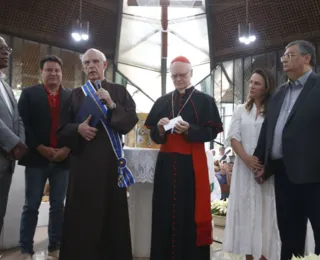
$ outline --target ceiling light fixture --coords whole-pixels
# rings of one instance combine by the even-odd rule
[[[254,34],[252,30],[252,26],[251,23],[245,23],[243,24],[239,24],[238,26],[239,40],[240,42],[245,44],[248,45],[256,40],[256,36]]]
[[[238,27],[239,40],[240,42],[245,44],[248,45],[255,41],[256,39],[256,37],[253,31],[255,31],[252,29],[252,25],[253,24],[249,23],[249,11],[248,7],[249,5],[248,1],[250,0],[246,0],[246,23],[239,24]]]
[[[83,41],[87,41],[89,38],[89,21],[85,22],[78,20],[76,20],[73,25],[72,31],[71,35],[73,39],[77,42]]]
[[[82,21],[82,0],[80,0],[80,4],[79,19],[78,19],[73,23],[71,35],[74,40],[74,41],[78,42],[83,41],[87,41],[89,38],[89,22],[87,21]]]

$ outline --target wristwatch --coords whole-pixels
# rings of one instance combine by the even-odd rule
[[[114,101],[112,105],[112,106],[108,109],[113,110],[116,108],[116,103]]]

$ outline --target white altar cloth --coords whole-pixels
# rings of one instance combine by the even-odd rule
[[[134,176],[136,183],[129,188],[129,201],[128,199],[129,209],[130,223],[132,243],[133,257],[146,258],[150,256],[151,228],[152,204],[153,183],[156,161],[159,150],[155,149],[133,148],[125,148],[124,151],[128,166]]]

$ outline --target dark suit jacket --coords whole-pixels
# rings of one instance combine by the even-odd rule
[[[288,177],[290,181],[297,184],[312,183],[320,183],[320,155],[319,151],[320,145],[320,75],[312,73],[309,77],[292,109],[287,121],[283,130],[282,141],[283,159]],[[265,120],[262,126],[257,147],[254,153],[265,165],[265,177],[267,178],[273,174],[272,161],[270,157],[272,148],[274,131],[285,95],[286,83],[280,87],[269,102]]]
[[[18,104],[19,112],[25,126],[26,136],[26,144],[29,148],[29,152],[19,161],[19,164],[30,167],[46,167],[50,162],[36,151],[36,147],[41,144],[45,146],[50,146],[51,117],[50,108],[47,94],[42,84],[25,88],[22,92]],[[62,87],[60,101],[60,117],[62,112],[62,107],[69,95],[71,91]],[[69,166],[69,157],[65,161],[56,163],[57,166],[65,168]],[[62,148],[61,147],[58,142],[58,148]]]

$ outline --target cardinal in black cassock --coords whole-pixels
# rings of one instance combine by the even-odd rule
[[[82,87],[73,90],[68,101],[65,106],[61,126],[57,133],[59,142],[71,149],[71,169],[66,204],[63,234],[60,251],[60,260],[132,260],[132,254],[126,188],[118,187],[118,162],[108,135],[103,126],[100,122],[94,127],[90,127],[90,118],[82,123],[76,122],[77,115],[85,100],[85,96]],[[134,127],[138,120],[135,109],[135,104],[131,96],[123,86],[107,82],[104,78],[104,73],[107,66],[105,56],[98,50],[90,49],[83,55],[83,63],[84,69],[90,81],[101,80],[101,88],[97,92],[98,97],[103,100],[108,108],[108,125],[119,134],[126,134]]]
[[[210,260],[210,246],[212,242],[212,224],[209,177],[204,144],[214,139],[223,130],[220,116],[214,100],[211,96],[195,89],[190,82],[192,75],[192,66],[187,58],[180,56],[171,62],[171,76],[176,90],[159,98],[155,103],[149,114],[145,124],[151,131],[151,137],[154,142],[161,145],[156,165],[154,184],[152,212],[152,225],[151,260]],[[173,129],[166,131],[164,127],[168,124],[170,120],[179,116],[182,118]]]

